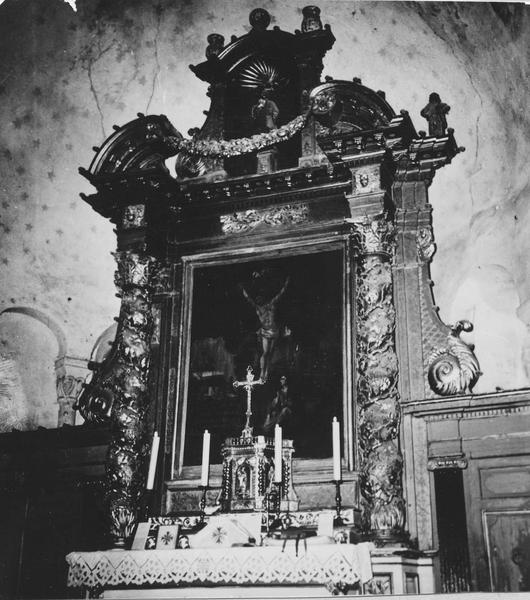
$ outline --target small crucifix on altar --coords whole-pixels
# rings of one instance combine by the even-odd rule
[[[254,380],[254,375],[252,367],[248,365],[247,372],[245,381],[235,381],[232,386],[236,389],[243,386],[247,393],[247,400],[246,421],[245,426],[242,432],[242,438],[252,438],[253,429],[250,425],[250,420],[252,413],[251,407],[252,393],[254,387],[258,385],[263,385],[264,383],[261,378],[257,380]]]

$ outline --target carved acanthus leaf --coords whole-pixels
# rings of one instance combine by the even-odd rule
[[[115,274],[115,282],[116,286],[122,289],[128,286],[136,286],[140,287],[147,286],[155,260],[150,256],[139,254],[129,250],[125,251],[120,251],[113,254],[117,262],[117,270]]]
[[[56,385],[58,399],[77,399],[78,396],[83,388],[84,378],[80,377],[75,377],[71,375],[65,375],[57,378]]]
[[[288,205],[260,210],[254,209],[239,212],[229,215],[223,215],[220,217],[223,233],[227,234],[234,233],[239,233],[251,231],[261,225],[271,226],[271,227],[297,224],[309,220],[309,207],[306,203],[296,205]]]
[[[418,257],[421,262],[427,262],[431,260],[436,250],[436,244],[434,243],[434,239],[432,231],[430,228],[421,228],[418,232],[416,238],[417,249]]]

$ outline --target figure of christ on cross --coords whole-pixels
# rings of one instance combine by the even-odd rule
[[[233,384],[234,389],[242,387],[247,391],[247,400],[246,421],[245,426],[242,432],[242,438],[248,438],[252,437],[253,429],[250,425],[250,420],[252,413],[251,407],[252,393],[254,387],[258,385],[263,385],[264,381],[262,379],[254,380],[254,375],[251,366],[247,366],[247,373],[245,381],[234,381]]]
[[[244,296],[253,307],[260,322],[261,327],[257,332],[258,338],[261,340],[262,352],[260,359],[260,380],[264,383],[267,381],[270,362],[277,341],[280,335],[280,330],[277,321],[277,304],[285,292],[289,283],[290,278],[288,275],[281,289],[274,297],[267,301],[260,294],[254,299],[250,296],[241,284],[240,287]]]

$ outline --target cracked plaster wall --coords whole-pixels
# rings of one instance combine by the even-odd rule
[[[111,132],[113,123],[122,124],[136,117],[136,113],[166,114],[181,132],[202,124],[209,104],[205,87],[187,67],[203,60],[207,34],[216,31],[226,38],[249,30],[247,16],[258,4],[269,10],[275,24],[288,31],[300,28],[302,1],[193,0],[117,1],[77,0],[77,13],[61,0],[6,0],[0,7],[0,101],[2,107],[0,137],[0,265],[2,276],[0,308],[32,307],[48,315],[64,329],[68,355],[87,358],[99,336],[119,311],[113,281],[114,236],[111,225],[88,208],[77,195],[92,190],[77,171],[78,166],[88,166],[93,155],[92,146],[100,144]],[[351,2],[321,2],[323,22],[330,24],[337,41],[325,60],[324,75],[347,79],[357,76],[372,89],[384,89],[394,110],[408,109],[418,129],[427,128],[419,113],[433,89],[452,107],[448,118],[459,142],[468,149],[437,174],[430,191],[438,249],[432,271],[441,316],[448,324],[465,317],[476,323],[472,337],[484,374],[474,391],[527,387],[530,380],[530,263],[526,258],[530,250],[530,192],[527,159],[530,144],[529,89],[529,9],[521,6],[473,3]],[[38,357],[21,357],[23,376],[34,379],[38,369],[31,368]],[[52,390],[39,403],[55,404]],[[2,338],[0,352],[5,352],[11,341]]]

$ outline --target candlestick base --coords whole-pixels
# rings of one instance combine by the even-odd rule
[[[199,485],[199,489],[201,490],[201,498],[199,502],[199,509],[201,513],[201,522],[205,521],[204,520],[205,515],[206,499],[207,490],[209,489],[209,485]]]
[[[273,482],[273,485],[267,495],[267,525],[268,529],[277,529],[282,526],[281,515],[281,498],[282,482]],[[271,512],[275,515],[271,522],[269,516]]]
[[[341,491],[340,487],[342,483],[342,480],[334,480],[333,483],[335,484],[336,490],[335,500],[336,506],[336,514],[334,518],[334,525],[338,525],[340,526],[345,524],[341,516],[342,503],[341,496]]]
[[[154,489],[146,489],[144,494],[143,503],[143,521],[147,521],[154,511],[152,506],[154,497]]]

